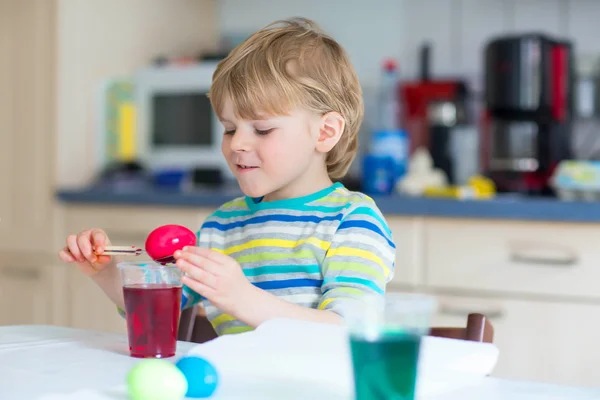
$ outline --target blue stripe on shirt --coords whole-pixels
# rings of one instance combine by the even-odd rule
[[[338,231],[340,230],[354,228],[361,228],[369,230],[374,232],[380,235],[386,239],[388,243],[391,247],[395,248],[395,244],[387,238],[387,236],[374,224],[370,222],[366,221],[361,221],[355,220],[357,221],[344,221],[339,225]]]
[[[273,215],[269,215],[252,218],[246,220],[223,224],[213,221],[206,222],[202,227],[203,229],[214,228],[220,231],[225,231],[254,224],[259,224],[269,222],[309,222],[318,223],[324,221],[339,221],[344,216],[341,214],[330,216],[322,216],[324,217],[306,215],[300,216],[275,214]]]
[[[278,280],[259,282],[255,282],[253,283],[255,286],[265,290],[272,289],[296,288],[299,287],[321,287],[323,282],[322,280],[312,279],[290,279],[286,280]]]
[[[338,283],[350,283],[365,286],[380,294],[384,294],[384,291],[376,285],[373,281],[366,279],[354,277],[339,276],[332,278],[326,279],[322,284],[326,285]],[[327,290],[336,289],[334,287]]]

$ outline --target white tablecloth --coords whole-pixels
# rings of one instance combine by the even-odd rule
[[[126,335],[103,333],[48,326],[0,326],[0,399],[5,400],[57,400],[61,399],[84,400],[125,400],[124,382],[128,371],[141,360],[129,357]],[[485,378],[472,385],[444,395],[437,396],[430,400],[499,399],[522,400],[554,400],[558,399],[581,400],[600,400],[600,389],[572,388],[526,382],[507,381],[491,378]],[[305,399],[350,400],[320,388],[303,387],[302,393],[288,394],[289,381],[265,382],[239,380],[235,385],[219,388],[218,395],[214,396],[214,400],[237,399],[281,399],[284,392],[286,399]],[[178,355],[182,355],[191,349],[195,344],[180,342],[178,346]]]

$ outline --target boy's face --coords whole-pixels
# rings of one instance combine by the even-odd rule
[[[243,192],[250,197],[265,197],[266,201],[300,196],[312,193],[311,187],[321,179],[322,171],[326,171],[324,167],[324,155],[316,150],[319,133],[320,116],[301,110],[293,110],[287,116],[267,116],[258,120],[247,120],[236,117],[231,101],[227,100],[220,115],[225,130],[222,146],[222,151]]]

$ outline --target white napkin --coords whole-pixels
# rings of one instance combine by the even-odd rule
[[[353,391],[353,375],[347,331],[340,326],[284,319],[267,321],[254,331],[242,334],[220,337],[191,349],[189,354],[202,356],[214,364],[220,375],[220,381],[223,386],[231,385],[242,377],[266,381],[285,380],[292,384],[291,376],[299,387],[308,385],[332,388],[344,398],[351,398]],[[425,397],[468,385],[475,384],[478,379],[491,373],[497,361],[499,351],[494,345],[443,338],[425,337],[422,342],[419,365],[418,395]]]

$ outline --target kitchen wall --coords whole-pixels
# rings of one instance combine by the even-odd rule
[[[474,77],[481,74],[483,44],[490,36],[509,32],[538,31],[569,37],[574,40],[577,53],[600,53],[600,24],[596,23],[600,12],[600,1],[594,0],[370,0],[307,0],[300,2],[293,0],[220,0],[218,4],[218,26],[221,33],[252,31],[276,19],[294,16],[303,16],[314,19],[346,47],[364,85],[369,86],[377,84],[380,61],[387,56],[398,57],[404,77],[413,78],[417,74],[418,60],[418,48],[425,40],[433,44],[433,58],[432,73],[436,75],[463,75]]]
[[[196,54],[202,50],[212,48],[217,42],[214,20],[216,0],[179,0],[175,1],[161,0],[58,0],[58,114],[57,129],[58,135],[56,180],[60,187],[87,185],[95,173],[96,140],[97,130],[95,101],[102,80],[109,77],[126,75],[146,64],[158,55]]]
[[[402,80],[418,77],[419,48],[425,42],[432,44],[431,71],[434,77],[460,77],[470,82],[477,103],[482,87],[483,50],[486,42],[492,36],[510,33],[540,31],[574,40],[576,56],[600,56],[600,26],[595,19],[600,13],[600,0],[370,0],[306,0],[301,2],[293,0],[220,0],[218,4],[218,30],[224,35],[252,32],[275,20],[295,16],[312,18],[345,47],[356,69],[364,89],[366,113],[360,136],[362,150],[368,138],[377,106],[375,95],[379,81],[381,61],[386,57],[394,57],[399,61]],[[355,162],[351,171],[358,172],[359,164]]]

